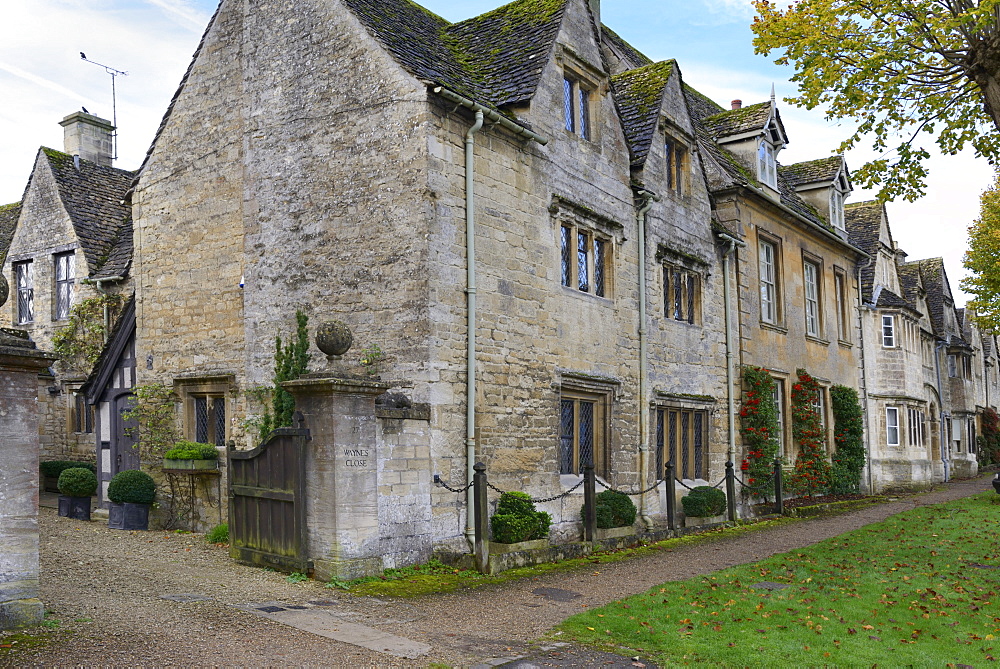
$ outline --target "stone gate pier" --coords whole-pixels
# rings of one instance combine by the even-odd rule
[[[38,351],[22,332],[0,329],[0,629],[36,624],[43,620],[44,608],[39,598],[39,545],[38,512],[39,481],[38,374],[52,364],[54,356]]]

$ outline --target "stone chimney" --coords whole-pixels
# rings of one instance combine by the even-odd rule
[[[69,154],[77,156],[84,160],[108,167],[112,166],[113,148],[113,132],[115,128],[109,121],[84,112],[76,112],[63,119],[60,123],[64,128],[64,151]]]
[[[733,110],[737,110],[741,109],[742,105],[742,101],[740,99],[736,99],[731,101],[731,109]]]
[[[600,29],[601,25],[601,5],[600,0],[588,0],[588,4],[592,13],[593,14],[596,26]]]

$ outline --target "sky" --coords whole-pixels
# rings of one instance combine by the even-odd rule
[[[112,118],[112,78],[103,67],[80,60],[81,51],[91,60],[129,74],[115,78],[119,135],[117,166],[129,170],[138,168],[217,3],[213,0],[4,0],[0,15],[6,28],[0,51],[0,204],[20,200],[39,146],[63,149],[61,118],[83,107],[104,118]],[[785,164],[827,156],[850,134],[850,128],[825,122],[821,112],[798,109],[780,99],[796,94],[789,68],[774,65],[768,57],[754,55],[749,26],[753,16],[750,0],[603,0],[601,20],[653,60],[676,59],[686,82],[726,107],[733,98],[748,104],[767,100],[774,85],[790,142],[778,157]],[[911,259],[943,256],[958,303],[964,302],[957,283],[964,274],[962,259],[967,243],[966,229],[978,215],[980,194],[993,180],[991,167],[970,154],[932,158],[926,196],[915,203],[889,202],[888,211],[894,237]],[[450,21],[459,21],[500,6],[502,0],[424,0],[421,4]],[[859,166],[874,155],[864,148],[847,153],[848,168]],[[869,200],[873,194],[856,190],[849,201]]]

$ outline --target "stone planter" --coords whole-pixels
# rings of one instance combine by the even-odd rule
[[[60,495],[58,499],[58,516],[89,521],[91,516],[91,497],[77,497],[64,495]]]
[[[163,470],[170,470],[195,471],[210,471],[218,469],[218,459],[199,460],[181,459],[164,459],[163,464]]]
[[[109,509],[108,527],[112,529],[135,530],[147,530],[150,505],[146,504],[126,503],[119,504],[110,502]]]
[[[719,524],[727,522],[728,518],[727,513],[715,516],[707,517],[693,517],[689,516],[684,518],[684,527],[694,527]]]
[[[634,528],[630,525],[625,527],[605,528],[595,528],[595,540],[599,541],[616,538],[631,536],[635,534]]]
[[[543,549],[549,546],[548,538],[533,540],[509,544],[502,543],[491,541],[489,545],[490,553],[496,555],[530,550]]]

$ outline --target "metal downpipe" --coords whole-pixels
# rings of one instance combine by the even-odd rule
[[[467,484],[471,485],[467,492],[467,511],[466,536],[469,541],[474,543],[475,530],[472,510],[474,506],[474,494],[471,484],[475,475],[476,451],[475,431],[476,427],[476,282],[474,192],[474,135],[483,127],[484,115],[481,110],[476,110],[475,123],[469,129],[465,136],[465,181],[467,280],[467,397],[466,436]]]
[[[641,190],[636,194],[644,200],[637,212],[639,251],[638,283],[639,287],[639,342],[640,364],[639,386],[640,420],[640,479],[643,488],[648,484],[649,460],[648,434],[649,430],[648,369],[648,332],[646,314],[646,265],[647,259],[646,228],[646,216],[654,201],[659,201],[661,197],[649,191]],[[647,528],[653,528],[653,522],[648,514],[645,493],[640,498],[640,517]]]
[[[736,452],[735,393],[735,345],[733,341],[734,321],[733,317],[731,284],[732,278],[732,256],[738,246],[745,246],[744,242],[727,234],[719,234],[720,239],[730,244],[723,254],[724,311],[726,334],[726,362],[728,434],[727,461],[735,463]]]

